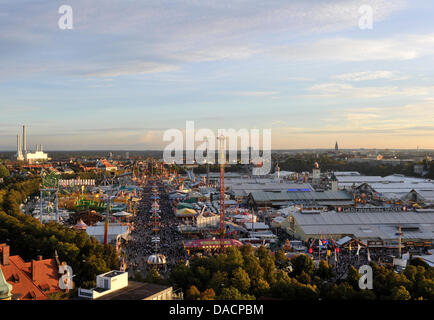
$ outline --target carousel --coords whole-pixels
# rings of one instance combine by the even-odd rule
[[[147,262],[148,266],[153,267],[161,268],[166,266],[166,258],[163,254],[157,253],[155,254],[153,254],[148,257]]]

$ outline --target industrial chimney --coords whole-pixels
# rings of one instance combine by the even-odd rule
[[[24,160],[24,158],[22,152],[21,136],[19,135],[17,135],[17,152],[16,156],[17,160],[22,161],[20,160]]]
[[[21,142],[20,135],[17,135],[17,155],[19,155],[21,151]]]
[[[23,134],[22,149],[23,153],[25,154],[27,153],[26,144],[26,127],[24,124],[23,129]]]

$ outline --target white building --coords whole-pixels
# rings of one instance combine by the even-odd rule
[[[116,271],[111,271],[104,274],[97,275],[96,280],[96,288],[88,289],[79,288],[78,292],[78,296],[82,298],[91,299],[97,299],[112,292],[119,290],[128,286],[128,272]]]
[[[27,151],[26,132],[26,126],[23,126],[23,130],[22,141],[21,139],[21,135],[17,135],[17,147],[16,160],[21,161],[27,161],[31,163],[39,161],[44,161],[49,160],[48,155],[49,154],[44,153],[43,150],[42,144],[36,145],[36,149],[35,152],[31,152]]]
[[[122,238],[127,240],[130,232],[129,226],[125,224],[117,223],[109,223],[107,235],[107,242],[117,245],[119,244]],[[88,226],[86,230],[87,234],[94,237],[102,243],[104,241],[105,223],[103,220],[102,222],[98,222],[95,226]]]

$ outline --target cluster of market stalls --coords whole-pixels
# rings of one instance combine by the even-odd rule
[[[237,240],[233,239],[217,239],[207,239],[187,240],[183,242],[184,248],[188,254],[199,252],[208,251],[208,252],[219,251],[224,248],[231,247],[239,247],[243,245],[243,243]]]
[[[74,221],[72,227],[86,232],[89,236],[93,236],[99,241],[103,243],[105,235],[105,220],[108,219],[107,239],[107,243],[113,244],[119,251],[123,242],[127,241],[133,227],[132,220],[136,213],[136,207],[143,189],[135,185],[111,185],[104,184],[97,186],[82,186],[77,193],[72,192],[67,194],[65,200],[75,196],[75,209],[79,212],[70,214],[70,221]],[[73,219],[76,214],[78,219]]]
[[[220,228],[220,196],[215,188],[187,181],[180,182],[175,179],[168,179],[165,182],[173,208],[173,213],[180,223],[178,229],[185,239],[190,240],[196,240],[217,238],[221,239]],[[225,195],[225,221],[224,219],[225,240],[235,240],[241,243],[251,243],[255,245],[265,244],[266,245],[275,242],[277,237],[272,233],[270,227],[264,223],[258,223],[258,217],[253,211],[249,210],[245,204],[230,198],[230,195]],[[221,243],[217,247],[222,248]]]

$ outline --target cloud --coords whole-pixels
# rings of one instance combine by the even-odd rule
[[[322,39],[315,42],[304,42],[272,48],[267,52],[271,55],[286,59],[297,60],[321,60],[326,61],[330,60],[347,62],[370,61],[399,61],[412,60],[434,54],[434,34],[420,35],[400,35],[399,36],[389,37],[381,39],[360,39],[339,37]]]
[[[167,72],[172,72],[178,70],[179,66],[149,62],[141,62],[132,62],[125,65],[115,66],[106,67],[96,71],[92,71],[86,74],[86,76],[101,77],[115,77],[128,75],[135,74],[147,74]]]
[[[275,45],[268,39],[278,36],[282,43],[291,42],[295,34],[320,34],[345,30],[357,27],[359,16],[358,9],[363,3],[374,7],[376,23],[385,19],[406,7],[406,0],[344,0],[326,1],[302,0],[297,1],[275,0],[271,1],[255,0],[233,0],[205,1],[189,0],[169,1],[165,0],[135,1],[107,0],[76,0],[71,5],[74,11],[74,30],[60,31],[57,26],[58,6],[51,1],[28,2],[24,4],[10,0],[4,8],[5,19],[0,20],[1,33],[0,38],[0,68],[3,77],[44,74],[91,75],[97,77],[160,73],[177,71],[187,64],[214,61],[245,59],[263,54]],[[309,45],[301,45],[300,52],[310,51]]]
[[[233,92],[233,94],[241,96],[251,97],[268,96],[272,96],[277,95],[280,93],[276,91],[239,91],[237,92]]]
[[[405,96],[409,97],[422,96],[429,96],[433,94],[434,86],[426,86],[400,87],[396,86],[356,87],[350,84],[340,83],[324,83],[315,85],[309,88],[309,91],[313,92],[313,94],[307,97],[318,97],[322,98],[326,97],[349,98],[366,99],[370,99],[394,96]]]
[[[393,80],[401,80],[408,79],[408,77],[398,76],[395,72],[391,71],[383,70],[380,70],[376,71],[366,71],[350,73],[341,74],[333,76],[332,75],[332,79],[344,81],[365,81],[382,79]]]

